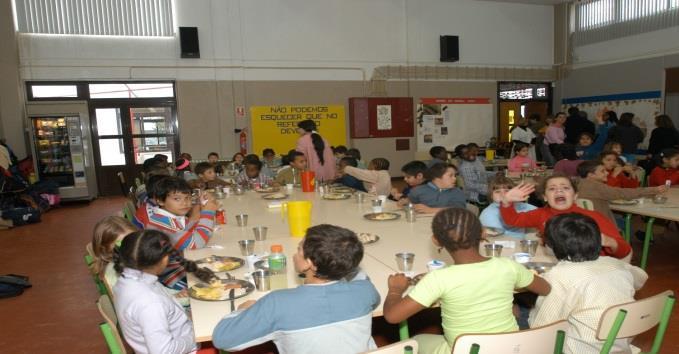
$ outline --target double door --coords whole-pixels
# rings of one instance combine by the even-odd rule
[[[92,130],[95,160],[99,190],[101,195],[122,195],[118,173],[123,172],[128,185],[132,185],[135,178],[140,177],[143,162],[159,153],[168,156],[169,162],[173,162],[179,150],[178,130],[176,116],[176,106],[174,102],[133,102],[123,100],[119,101],[91,101],[90,105]]]

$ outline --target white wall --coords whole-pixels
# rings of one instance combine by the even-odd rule
[[[460,35],[461,65],[529,66],[548,67],[553,64],[553,7],[549,6],[465,0],[220,0],[176,0],[176,26],[199,26],[201,59],[179,59],[179,44],[177,38],[126,38],[31,35],[20,35],[22,79],[116,79],[245,80],[368,80],[374,67],[390,64],[405,65],[409,63],[439,64],[439,34]]]

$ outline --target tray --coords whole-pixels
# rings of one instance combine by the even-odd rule
[[[329,193],[323,195],[323,199],[330,200],[345,200],[350,198],[351,196],[350,194],[338,193]]]
[[[196,284],[189,288],[188,292],[190,297],[197,300],[208,301],[225,301],[237,299],[247,295],[254,291],[254,285],[248,281],[237,279],[220,279],[210,284],[200,283]],[[234,290],[233,298],[229,297],[230,289]]]
[[[268,200],[279,200],[288,198],[288,195],[284,193],[277,192],[277,193],[266,194],[262,196],[263,199]]]
[[[389,212],[381,212],[379,213],[373,213],[365,214],[364,217],[365,219],[373,221],[390,221],[399,219],[401,216],[400,214]]]
[[[227,272],[242,267],[245,262],[242,258],[226,256],[216,256],[215,255],[196,260],[196,263],[200,266],[206,267],[214,272]]]

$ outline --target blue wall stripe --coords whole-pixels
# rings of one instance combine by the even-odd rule
[[[640,99],[645,99],[660,98],[662,93],[661,91],[644,91],[646,92],[627,93],[610,95],[592,96],[569,98],[562,99],[562,104],[573,104],[594,102],[607,101],[631,100]]]

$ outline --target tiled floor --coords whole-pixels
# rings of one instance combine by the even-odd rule
[[[95,305],[97,293],[83,262],[84,246],[90,239],[93,225],[102,217],[119,211],[123,202],[123,198],[101,198],[91,203],[70,204],[51,211],[44,215],[41,223],[0,232],[0,274],[12,273],[29,275],[34,286],[18,298],[0,299],[0,353],[106,353],[107,349],[98,328],[101,319]],[[650,280],[638,295],[644,297],[669,289],[679,290],[679,263],[677,255],[679,248],[679,233],[675,224],[663,234],[659,227],[656,243],[652,248],[649,268]],[[662,353],[679,353],[679,305],[675,310],[665,338]],[[395,327],[387,326],[375,320],[375,335],[380,343],[396,336]],[[436,326],[427,326],[438,322],[436,311],[422,316],[418,327],[427,327],[427,331],[436,330]],[[647,350],[652,340],[652,333],[636,338],[635,343]],[[636,253],[640,252],[640,242],[633,242]]]

